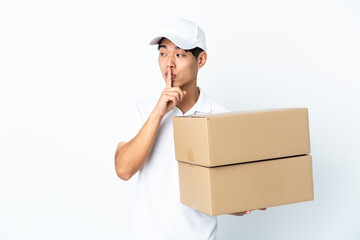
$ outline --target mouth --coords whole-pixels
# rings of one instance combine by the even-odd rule
[[[177,76],[175,74],[171,74],[171,78],[173,79]],[[168,76],[168,73],[165,73],[165,78],[169,77]]]

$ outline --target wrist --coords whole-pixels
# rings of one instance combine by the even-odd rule
[[[164,116],[158,113],[158,112],[154,110],[155,111],[152,111],[149,117],[150,120],[161,121],[163,117]]]

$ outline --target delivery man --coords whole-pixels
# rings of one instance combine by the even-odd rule
[[[121,133],[121,141],[117,147],[115,157],[115,167],[117,175],[124,180],[128,180],[139,171],[137,196],[132,221],[129,239],[151,240],[195,239],[199,240],[216,239],[217,222],[216,217],[209,216],[180,203],[178,168],[174,152],[172,117],[195,114],[229,112],[227,108],[208,97],[201,88],[197,87],[197,73],[205,65],[207,58],[205,36],[204,32],[196,23],[182,19],[173,22],[159,33],[149,44],[158,45],[159,53],[158,61],[165,84],[165,87],[157,101],[146,100],[138,101],[133,105],[131,112],[127,115],[129,119]],[[240,216],[250,212],[250,211],[233,214]]]

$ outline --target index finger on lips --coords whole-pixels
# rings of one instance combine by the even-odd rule
[[[167,67],[167,71],[166,84],[166,88],[171,88],[172,86],[172,72],[170,66],[168,69]]]

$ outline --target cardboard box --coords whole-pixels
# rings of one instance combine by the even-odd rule
[[[293,108],[291,109],[283,109],[203,115],[181,116],[173,118],[175,150],[175,156],[179,166],[180,197],[182,203],[213,216],[305,201],[313,200],[312,159],[310,155],[310,146],[308,116],[307,108]]]
[[[268,159],[307,154],[310,153],[309,126],[308,121],[308,112],[306,108],[294,108],[292,109],[283,109],[256,111],[228,113],[224,114],[181,116],[173,118],[175,153],[176,160],[209,167]]]
[[[312,158],[309,155],[246,163],[210,168],[182,162],[178,162],[179,166],[180,196],[182,203],[198,210],[212,216],[262,208],[305,201],[313,200]]]

